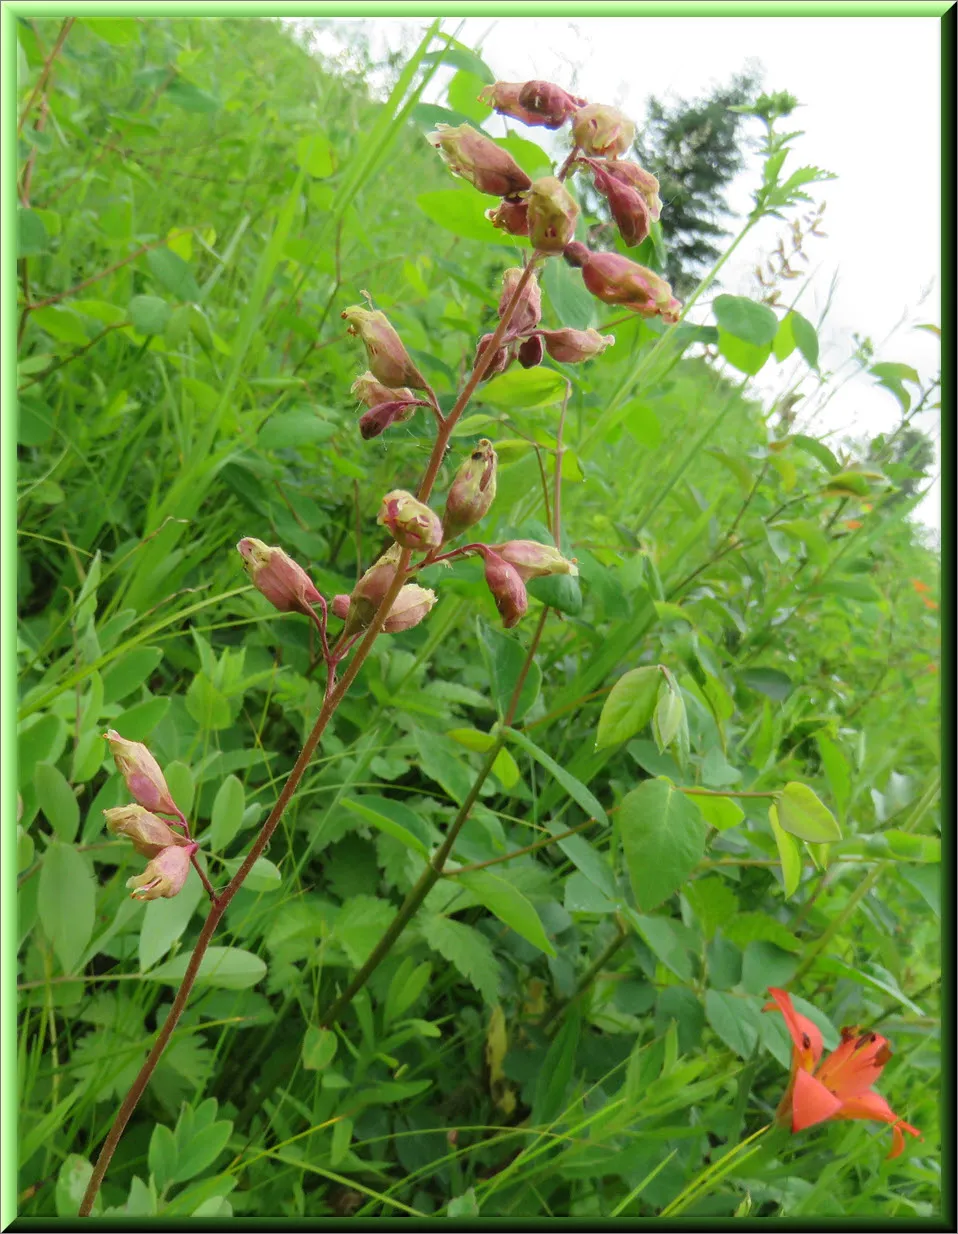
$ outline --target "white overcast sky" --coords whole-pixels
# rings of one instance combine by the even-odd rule
[[[828,239],[807,242],[812,278],[798,305],[816,323],[834,284],[831,306],[821,332],[823,368],[849,375],[854,333],[873,340],[876,360],[909,363],[926,381],[939,371],[939,343],[934,334],[913,328],[919,323],[940,324],[940,89],[940,20],[933,18],[754,17],[493,18],[446,19],[442,28],[480,52],[500,81],[547,78],[595,101],[618,105],[642,123],[647,97],[695,99],[755,61],[768,91],[789,90],[802,105],[787,124],[803,131],[785,168],[811,164],[837,173],[838,179],[810,187],[814,200],[828,202],[822,227]],[[847,380],[811,424],[816,433],[832,433],[831,444],[893,428],[900,416],[897,401],[866,375]],[[322,21],[314,32],[317,51],[335,53],[342,37],[361,29],[368,33],[373,52],[414,46],[429,22],[410,18]],[[768,219],[750,235],[722,273],[723,291],[756,295],[752,271],[786,231],[785,223]],[[766,398],[785,392],[800,369],[770,362],[755,381]],[[754,154],[729,194],[734,209],[745,212],[758,177],[759,157]],[[918,510],[921,521],[934,528],[941,526],[938,483]],[[921,426],[938,441],[939,412],[921,417]],[[526,136],[541,139],[545,130],[517,127]],[[485,127],[496,136],[503,122],[496,117]],[[749,132],[757,137],[762,126],[749,120]],[[800,283],[784,284],[783,299]]]

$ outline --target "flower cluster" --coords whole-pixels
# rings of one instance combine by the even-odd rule
[[[128,838],[137,852],[149,860],[143,873],[128,880],[127,887],[132,889],[132,897],[144,900],[173,897],[183,888],[198,845],[190,839],[186,820],[174,801],[157,761],[144,744],[125,739],[112,729],[105,736],[116,764],[137,803],[104,810],[108,830],[113,834]],[[179,821],[170,825],[153,811],[176,816]]]

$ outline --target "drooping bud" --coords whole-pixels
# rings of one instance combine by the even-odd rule
[[[394,580],[401,551],[399,545],[394,544],[360,578],[350,596],[350,603],[343,632],[348,637],[368,627]]]
[[[136,801],[147,810],[176,815],[178,811],[159,765],[145,744],[122,738],[119,733],[111,729],[104,734],[117,767]]]
[[[393,400],[373,406],[361,416],[358,423],[361,435],[365,441],[379,436],[391,425],[407,421],[413,417],[418,406],[430,406],[424,400],[404,401]]]
[[[660,217],[662,203],[659,194],[660,184],[655,176],[634,162],[619,160],[609,160],[598,164],[592,160],[581,160],[594,170],[598,167],[608,176],[635,189],[642,195],[648,208],[650,218],[656,222]]]
[[[444,540],[450,540],[481,520],[489,510],[496,492],[497,455],[490,440],[483,438],[458,470],[448,493],[443,522]]]
[[[544,346],[541,334],[535,334],[524,340],[518,347],[517,354],[520,365],[526,369],[538,366],[542,361],[544,354]]]
[[[238,542],[237,547],[252,583],[279,612],[303,612],[309,614],[311,606],[321,599],[320,594],[306,572],[279,547],[267,545],[258,539],[247,537]]]
[[[144,872],[127,880],[126,886],[132,889],[132,898],[142,900],[154,900],[160,898],[172,898],[182,890],[189,872],[192,854],[199,848],[195,842],[165,848],[149,862]]]
[[[480,101],[494,108],[497,113],[507,115],[530,126],[540,126],[552,129],[558,128],[580,107],[586,105],[586,100],[572,95],[550,82],[534,80],[522,83],[497,82],[484,88],[478,97]]]
[[[513,351],[506,347],[500,347],[493,356],[482,377],[482,381],[487,381],[506,370],[515,358]],[[477,367],[485,351],[494,336],[491,332],[480,337],[473,362],[473,371]]]
[[[593,161],[589,163],[593,170],[595,188],[606,197],[614,220],[624,241],[629,247],[633,247],[645,240],[649,233],[651,217],[645,197],[636,187],[606,173],[602,163]]]
[[[397,332],[389,322],[384,313],[359,306],[350,306],[341,313],[341,317],[346,320],[348,333],[360,337],[366,348],[369,366],[374,378],[390,388],[406,386],[416,389],[428,389],[428,384],[409,356]]]
[[[522,581],[558,574],[579,575],[575,563],[565,558],[555,547],[528,540],[514,540],[502,544],[490,546],[491,550],[513,567]]]
[[[396,542],[406,548],[423,551],[438,547],[442,542],[442,524],[440,519],[430,507],[416,499],[412,494],[402,490],[394,490],[384,496],[377,520],[378,524],[385,526]]]
[[[137,852],[148,858],[156,857],[163,849],[187,843],[181,836],[177,836],[166,822],[141,806],[134,804],[103,810],[109,832],[130,839]]]
[[[524,200],[507,198],[496,208],[485,211],[486,217],[494,227],[501,229],[511,235],[522,236],[528,236],[529,232],[528,219],[528,206]]]
[[[350,599],[349,594],[338,594],[333,597],[330,606],[333,615],[344,621],[349,613]]]
[[[516,569],[495,552],[488,549],[483,554],[486,581],[501,617],[505,628],[510,628],[517,624],[528,608],[528,598],[524,584]]]
[[[568,327],[553,331],[540,331],[539,335],[544,342],[545,348],[551,358],[562,363],[578,363],[600,354],[608,347],[614,344],[615,340],[613,335],[603,336],[593,328],[582,330]]]
[[[631,145],[635,135],[635,124],[620,111],[609,106],[598,104],[591,104],[578,111],[574,118],[572,132],[574,142],[585,154],[615,158],[625,153]]]
[[[367,371],[355,380],[350,388],[350,392],[356,397],[368,408],[372,408],[382,404],[395,401],[408,403],[417,401],[417,396],[408,388],[391,388],[378,381],[372,372]]]
[[[526,281],[506,332],[506,338],[509,339],[527,334],[537,326],[541,318],[541,292],[534,269]],[[499,317],[502,318],[512,299],[525,272],[520,266],[504,270],[502,290],[497,310]]]
[[[491,139],[467,124],[455,127],[439,123],[434,131],[426,138],[440,153],[452,172],[470,183],[481,192],[501,197],[513,196],[527,189],[532,181],[510,154]]]
[[[581,268],[585,285],[590,292],[605,303],[623,306],[645,317],[661,316],[664,321],[672,323],[678,320],[682,304],[673,296],[668,283],[652,271],[617,253],[605,252],[590,252],[583,243],[573,242],[566,247],[563,255],[569,265]]]
[[[534,182],[527,195],[529,232],[530,241],[537,250],[547,253],[561,253],[573,238],[579,211],[578,206],[562,183],[554,177],[544,177]]]
[[[406,584],[401,589],[391,608],[383,627],[383,633],[396,633],[412,628],[423,620],[437,601],[437,597],[433,591],[414,584]]]

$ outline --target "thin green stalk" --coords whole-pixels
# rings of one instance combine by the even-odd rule
[[[620,949],[628,937],[628,932],[617,922],[619,932],[609,945],[604,949],[583,975],[572,994],[566,999],[558,1001],[537,1026],[543,1031],[547,1031],[556,1019],[566,1011],[590,986],[609,961]]]

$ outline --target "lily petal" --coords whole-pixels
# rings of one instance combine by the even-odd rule
[[[795,1074],[792,1098],[792,1131],[797,1132],[816,1124],[839,1116],[842,1105],[841,1101],[813,1076],[803,1069],[799,1069]]]
[[[842,1100],[853,1098],[866,1093],[877,1080],[891,1055],[887,1039],[876,1034],[845,1035],[841,1045],[822,1063],[816,1077]]]
[[[778,1009],[782,1013],[795,1048],[795,1056],[801,1068],[807,1072],[813,1071],[823,1052],[823,1043],[821,1031],[812,1021],[795,1010],[789,995],[781,989],[770,987],[769,991],[774,1001],[764,1007],[764,1010]]]

